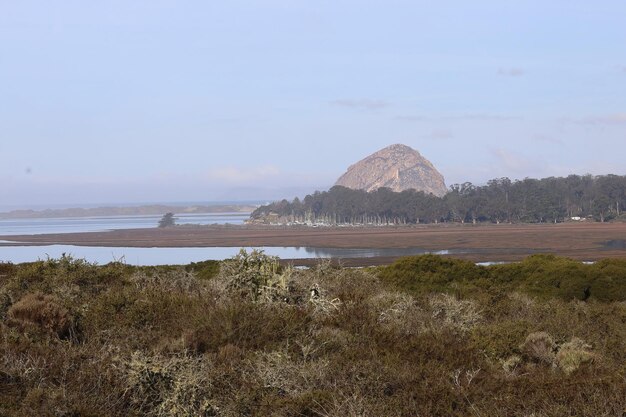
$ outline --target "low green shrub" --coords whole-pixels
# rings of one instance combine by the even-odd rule
[[[119,262],[113,262],[102,266],[66,255],[60,258],[21,264],[5,284],[5,289],[17,298],[27,292],[34,292],[38,291],[48,294],[55,293],[62,298],[77,296],[81,298],[88,298],[106,289],[111,286],[124,281],[135,268]]]
[[[0,284],[2,284],[8,280],[15,272],[16,268],[14,264],[9,262],[0,262]]]
[[[593,272],[585,265],[580,262],[565,258],[560,258],[553,255],[533,255],[518,263],[496,265],[490,268],[490,278],[493,282],[507,284],[534,295],[545,297],[558,297],[566,299],[576,299],[585,300],[589,298],[592,285],[595,278]]]
[[[578,261],[552,255],[533,255],[517,263],[489,266],[489,279],[495,283],[499,283],[513,289],[517,289],[539,297],[556,297],[567,300],[579,299],[584,301],[593,298],[605,301],[626,301],[626,260],[602,260],[595,264],[587,265]]]
[[[520,354],[521,351],[519,347],[525,339],[531,328],[531,324],[526,321],[503,321],[481,325],[474,328],[471,335],[473,345],[488,357],[494,359],[504,359],[516,354]]]
[[[193,272],[198,279],[204,280],[208,280],[212,279],[218,275],[220,271],[220,266],[221,262],[213,260],[206,260],[208,261],[193,262],[184,268],[189,272]]]
[[[450,284],[461,284],[477,280],[486,276],[486,269],[471,262],[457,259],[443,257],[431,254],[419,256],[412,256],[399,259],[389,266],[380,268],[378,275],[382,281],[392,285],[397,288],[417,295],[434,291],[443,292],[454,290]]]
[[[483,267],[475,265],[471,262],[431,255],[402,258],[390,265],[379,269],[378,275],[383,282],[396,288],[417,295],[432,292],[451,292],[459,294],[479,294],[485,292],[520,291],[540,298],[559,298],[565,300],[580,300],[585,301],[593,298],[602,301],[626,301],[626,261],[613,259],[603,260],[590,265],[571,259],[549,255],[533,255],[520,262]]]
[[[597,277],[591,290],[591,296],[599,300],[612,301],[626,301],[626,259],[603,259],[588,267],[597,272]]]

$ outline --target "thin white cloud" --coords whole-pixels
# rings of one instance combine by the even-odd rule
[[[564,145],[564,141],[562,139],[544,135],[542,134],[537,134],[532,137],[532,140],[536,142],[546,143],[558,145]]]
[[[575,122],[584,124],[599,125],[607,125],[626,124],[626,112],[610,114],[593,116],[580,119],[571,119]]]
[[[502,168],[504,172],[507,172],[517,174],[523,174],[527,175],[528,173],[540,171],[539,164],[534,160],[528,158],[519,153],[501,148],[493,149],[491,153],[496,161],[496,164]]]
[[[507,121],[518,120],[521,118],[514,116],[497,114],[481,113],[466,113],[466,114],[443,116],[426,116],[422,115],[404,116],[396,116],[394,120],[414,122],[422,122],[455,121]]]
[[[22,186],[33,185],[43,186],[51,188],[65,188],[70,189],[89,186],[91,187],[126,186],[139,188],[153,185],[162,188],[186,186],[199,188],[212,187],[216,188],[237,186],[254,187],[279,187],[306,186],[323,184],[334,179],[335,173],[327,171],[305,172],[287,172],[275,165],[265,165],[253,167],[220,166],[201,171],[196,171],[184,173],[168,171],[163,171],[130,178],[122,176],[102,176],[94,175],[84,176],[23,175],[19,177],[6,177],[0,176],[0,180],[5,179],[5,183],[18,184]]]
[[[515,68],[502,68],[498,69],[497,74],[501,76],[512,77],[521,77],[525,75],[526,73],[527,72],[523,69],[513,67]]]
[[[390,103],[384,100],[378,99],[364,99],[340,99],[332,100],[330,104],[337,106],[350,108],[364,110],[378,110],[390,106]]]
[[[278,177],[281,174],[280,169],[275,166],[267,165],[268,166],[246,168],[230,167],[221,167],[210,169],[207,174],[207,180],[214,182],[219,182],[233,184],[257,183],[260,181]]]
[[[493,158],[493,162],[490,168],[490,178],[487,179],[503,176],[513,179],[534,178],[544,178],[552,176],[565,176],[577,172],[580,168],[572,169],[538,155],[530,157],[518,151],[501,148],[496,148],[491,150],[491,154]]]
[[[622,113],[618,113],[606,116],[597,120],[601,122],[603,122],[609,124],[621,124],[626,123],[626,112]]]
[[[435,119],[436,118],[426,116],[422,116],[416,115],[418,116],[398,116],[394,117],[395,120],[413,122],[423,122],[434,121]]]
[[[445,129],[436,129],[431,132],[427,135],[425,137],[429,139],[438,140],[445,140],[454,138],[454,134],[449,130]]]
[[[455,119],[462,120],[473,120],[494,121],[503,121],[518,120],[519,117],[504,115],[495,114],[477,113],[467,114],[458,117]]]

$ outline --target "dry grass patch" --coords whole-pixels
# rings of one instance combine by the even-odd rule
[[[38,292],[26,295],[11,307],[8,312],[8,324],[19,328],[24,331],[35,328],[41,330],[57,335],[60,338],[68,338],[75,334],[74,319],[67,309],[61,306],[57,297],[50,295],[46,295]]]

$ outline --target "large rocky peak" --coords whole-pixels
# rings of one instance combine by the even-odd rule
[[[399,144],[394,144],[383,149],[350,166],[345,174],[338,179],[335,185],[343,186],[354,189],[361,189],[370,192],[382,187],[387,187],[397,192],[409,189],[414,189],[439,196],[443,196],[447,191],[443,176],[439,173],[433,165],[417,151],[405,145]]]

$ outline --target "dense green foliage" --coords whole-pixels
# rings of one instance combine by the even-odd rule
[[[370,193],[336,186],[325,192],[317,192],[301,200],[297,198],[290,202],[286,200],[261,207],[252,213],[252,218],[261,219],[273,213],[285,221],[367,224],[378,224],[431,223],[448,221],[465,222],[558,222],[575,217],[584,218],[591,217],[599,221],[605,221],[622,216],[626,201],[626,176],[609,175],[605,176],[583,176],[571,175],[565,178],[526,179],[515,181],[504,178],[491,180],[484,186],[476,186],[470,183],[452,185],[449,192],[442,198],[412,190],[397,193],[385,188]]]
[[[566,300],[585,300],[592,298],[603,301],[626,301],[626,260],[616,259],[606,259],[593,264],[586,264],[573,260],[552,255],[533,255],[520,262],[485,267],[476,265],[472,262],[432,255],[403,258],[386,267],[381,267],[379,276],[383,281],[393,284],[396,288],[416,294],[432,291],[478,291],[486,289],[523,292],[541,298],[557,297]]]
[[[213,260],[206,260],[208,261],[194,262],[191,263],[185,267],[186,271],[193,272],[198,279],[203,279],[208,280],[214,278],[219,273],[220,269],[220,262]]]
[[[471,284],[480,278],[488,276],[487,269],[476,265],[472,262],[433,255],[405,257],[386,267],[382,267],[379,275],[382,280],[388,282],[401,289],[417,295],[433,291],[445,291],[461,284]]]
[[[312,416],[323,417],[336,416],[525,416],[620,416],[626,408],[626,261],[609,259],[590,265],[551,256],[534,256],[521,263],[484,267],[468,262],[429,255],[402,259],[387,267],[372,269],[343,269],[324,263],[306,271],[277,266],[275,258],[256,252],[218,263],[209,261],[183,266],[133,267],[118,263],[100,266],[67,257],[18,265],[0,264],[0,416]]]

